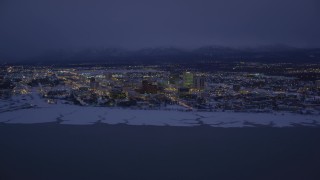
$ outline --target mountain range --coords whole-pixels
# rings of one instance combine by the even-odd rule
[[[275,62],[302,63],[320,63],[320,48],[298,48],[281,45],[276,45],[274,46],[264,46],[252,48],[236,48],[217,46],[207,46],[195,49],[186,49],[171,47],[151,48],[147,48],[133,51],[119,48],[99,48],[101,49],[94,48],[75,51],[59,50],[47,52],[35,57],[23,59],[16,59],[4,58],[0,59],[0,62],[4,63],[29,64],[54,64],[77,63],[109,63],[113,64],[122,63],[138,63],[147,64],[170,63],[190,63],[208,61],[241,61],[264,62],[268,63]]]

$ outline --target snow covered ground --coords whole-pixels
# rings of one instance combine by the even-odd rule
[[[252,127],[265,126],[282,127],[305,126],[315,126],[320,127],[320,115],[304,115],[288,113],[252,113],[218,112],[186,112],[175,110],[138,110],[102,107],[85,107],[73,105],[61,104],[48,104],[35,93],[28,95],[14,98],[8,101],[0,100],[0,123],[35,123],[58,122],[62,124],[69,124],[82,125],[98,123],[116,124],[141,125],[168,126],[193,126],[206,125],[214,127]]]

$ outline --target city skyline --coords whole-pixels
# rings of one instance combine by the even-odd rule
[[[281,180],[319,180],[320,146],[320,0],[0,0],[0,180],[58,180],[102,179],[119,180]]]

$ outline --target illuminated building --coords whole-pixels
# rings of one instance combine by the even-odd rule
[[[193,83],[194,76],[193,75],[191,72],[184,72],[183,77],[183,86],[186,87],[190,87],[188,88],[192,87]]]
[[[320,88],[320,80],[317,80],[315,83],[317,88]]]
[[[205,85],[205,78],[202,76],[198,76],[194,78],[193,84],[194,88],[199,89],[197,90],[201,90],[204,89]]]
[[[142,83],[141,93],[144,93],[153,94],[157,93],[158,88],[157,85],[153,84],[150,82],[146,80],[143,80]]]

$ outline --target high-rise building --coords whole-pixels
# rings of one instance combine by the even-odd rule
[[[96,78],[92,77],[90,79],[90,88],[93,89],[95,84],[95,79]]]
[[[180,78],[179,74],[177,73],[175,74],[170,74],[169,79],[169,84],[179,84]]]
[[[90,88],[93,89],[97,89],[99,86],[99,82],[96,82],[95,78],[93,77],[91,77],[90,80]]]
[[[143,80],[142,83],[141,93],[153,94],[157,93],[158,89],[157,85],[154,84],[146,80]]]
[[[193,73],[189,72],[184,72],[183,77],[183,86],[186,87],[190,87],[188,88],[192,87],[193,83],[193,79],[194,79]]]
[[[105,72],[104,75],[106,80],[108,80],[112,79],[112,73],[109,72]]]
[[[196,87],[196,89],[200,90],[204,89],[205,85],[205,77],[201,76],[196,76],[193,81],[193,85],[195,89]]]
[[[320,80],[316,80],[315,84],[317,88],[320,88]]]

